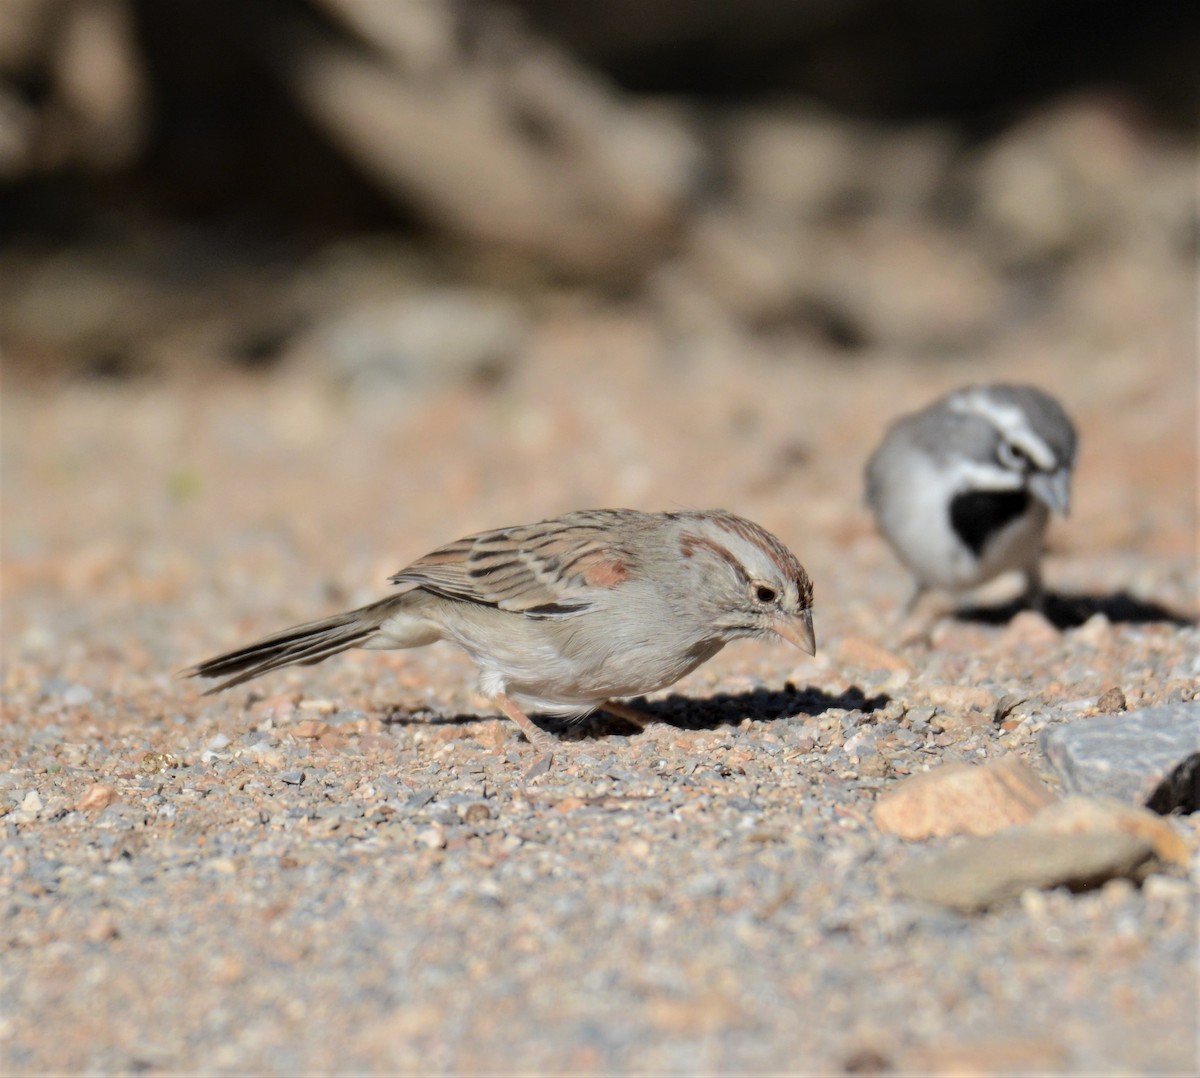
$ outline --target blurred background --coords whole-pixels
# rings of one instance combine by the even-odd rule
[[[1024,327],[1083,322],[1097,346],[1139,329],[1128,310],[1144,292],[1189,286],[1196,253],[1197,10],[1169,0],[1132,5],[930,0],[611,0],[599,5],[527,0],[5,0],[0,6],[0,344],[8,377],[133,379],[177,371],[303,363],[355,385],[505,378],[549,304],[564,298],[639,309],[676,355],[713,347],[862,358],[959,357]]]
[[[454,535],[590,505],[724,506],[756,518],[795,546],[819,583],[824,631],[877,632],[878,609],[906,599],[909,581],[881,545],[861,504],[862,465],[892,418],[970,380],[1035,381],[1060,397],[1083,433],[1074,515],[1052,533],[1051,583],[1091,595],[1125,590],[1192,609],[1195,553],[1197,66],[1200,14],[1194,5],[844,0],[612,0],[599,4],[504,0],[6,0],[0,3],[0,298],[7,631],[32,656],[68,630],[86,637],[107,603],[135,602],[143,668],[153,678],[230,641],[229,618],[244,614],[256,629],[377,595],[387,574]],[[211,619],[180,613],[204,596]]]

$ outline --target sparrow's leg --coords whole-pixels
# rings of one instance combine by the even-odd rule
[[[655,721],[652,717],[645,714],[636,709],[616,701],[609,700],[600,705],[600,709],[613,716],[624,720],[642,730],[648,725]]]
[[[898,631],[900,645],[930,645],[933,631],[939,622],[954,612],[955,604],[949,597],[938,591],[918,585],[917,589],[901,615]]]
[[[546,731],[539,727],[512,702],[504,693],[495,695],[494,699],[499,709],[517,724],[528,740],[540,753],[551,758],[560,746],[557,740]]]
[[[1026,585],[1022,600],[1029,609],[1046,614],[1047,597],[1044,587],[1039,565],[1035,564],[1025,570]]]
[[[910,617],[915,613],[925,597],[929,594],[929,589],[923,584],[917,583],[913,593],[906,604],[901,613],[901,618],[906,618]]]

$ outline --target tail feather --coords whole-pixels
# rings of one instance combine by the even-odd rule
[[[377,632],[394,608],[397,596],[324,619],[288,628],[256,642],[206,660],[181,672],[182,677],[227,678],[215,686],[206,690],[204,695],[211,695],[250,680],[270,671],[293,664],[311,665],[339,653],[364,644]]]

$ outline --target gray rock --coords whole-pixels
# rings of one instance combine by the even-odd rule
[[[1067,886],[1074,890],[1089,889],[1113,878],[1133,876],[1154,857],[1153,845],[1148,839],[1120,832],[1064,835],[1043,833],[1027,828],[1020,828],[978,839],[933,856],[914,859],[902,868],[897,878],[897,888],[903,895],[965,912],[978,912],[1016,898],[1026,889]]]
[[[371,779],[371,786],[374,788],[376,797],[380,799],[387,799],[396,797],[400,788],[398,783],[392,778],[385,776],[377,776]]]
[[[418,809],[422,808],[434,799],[434,792],[430,789],[426,788],[414,792],[404,803],[403,807],[409,809]]]
[[[456,824],[460,821],[460,816],[455,806],[449,805],[437,805],[429,812],[429,818],[432,823],[445,827]]]
[[[291,770],[280,772],[277,777],[282,782],[291,785],[301,785],[305,780],[305,772],[302,770]]]
[[[315,810],[315,814],[319,819],[352,820],[363,817],[364,811],[362,804],[352,803],[330,803],[318,806]]]
[[[1042,736],[1042,749],[1070,792],[1101,794],[1148,806],[1163,814],[1178,809],[1189,813],[1200,808],[1200,702],[1194,701],[1115,715],[1087,718],[1048,728]]]
[[[131,830],[144,824],[146,817],[145,811],[135,806],[119,802],[108,805],[96,818],[95,823],[96,828],[105,828],[122,831]]]
[[[342,378],[357,386],[375,390],[389,386],[420,386],[462,382],[502,372],[511,366],[524,347],[528,322],[516,303],[483,290],[441,288],[376,304],[366,304],[344,313],[318,331],[315,348]]]

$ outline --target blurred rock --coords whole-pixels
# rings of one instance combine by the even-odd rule
[[[814,225],[716,208],[696,218],[685,249],[689,267],[719,303],[753,329],[812,327],[842,346],[894,348],[907,351],[945,353],[969,348],[1000,326],[1007,301],[1006,288],[967,236],[919,220],[882,215],[865,220]]]
[[[43,0],[6,0],[0,7],[0,70],[4,75],[31,70],[44,55],[46,41],[59,4],[48,3]]]
[[[793,320],[799,315],[803,296],[799,278],[799,266],[804,256],[805,234],[793,225],[779,226],[722,208],[700,213],[694,218],[688,235],[685,255],[687,268],[705,290],[714,297],[718,306],[745,325],[762,326]]]
[[[868,124],[812,108],[792,108],[785,105],[736,113],[722,125],[722,154],[730,181],[732,200],[741,208],[777,225],[879,213],[895,215],[925,215],[948,178],[959,142],[948,127],[937,125],[895,128]]]
[[[1041,612],[1034,610],[1020,610],[1010,621],[1005,629],[1001,639],[1001,645],[1008,650],[1031,649],[1041,649],[1053,647],[1061,641],[1061,633]]]
[[[1041,737],[1042,749],[1069,791],[1109,796],[1150,807],[1161,814],[1177,810],[1191,812],[1200,809],[1200,703],[1195,701],[1110,716],[1087,718],[1048,728]]]
[[[1132,110],[1116,99],[1079,97],[1052,104],[1007,131],[986,149],[978,162],[975,180],[980,220],[993,237],[999,255],[1009,261],[1021,263],[1049,262],[1145,226],[1147,186],[1155,180],[1154,154],[1145,131],[1137,126]]]
[[[1074,795],[1045,807],[1031,822],[1031,828],[1048,833],[1064,835],[1094,834],[1119,832],[1150,841],[1159,859],[1186,870],[1189,862],[1189,846],[1166,820],[1147,809],[1131,805],[1109,798],[1092,798]]]
[[[58,31],[59,39],[52,63],[62,114],[52,113],[53,120],[71,125],[75,155],[85,167],[99,171],[112,171],[128,164],[141,149],[148,116],[148,103],[131,11],[125,0],[89,0],[69,6]]]
[[[741,206],[776,224],[793,224],[800,221],[813,221],[850,204],[853,190],[862,182],[864,143],[854,126],[826,113],[762,109],[733,115],[725,124],[723,137],[732,197]]]
[[[100,910],[91,917],[84,930],[84,939],[93,944],[100,944],[119,938],[120,932],[115,916],[110,910]]]
[[[31,817],[34,817],[43,810],[44,804],[42,799],[36,790],[30,790],[22,800],[20,804],[20,810]]]
[[[29,170],[32,165],[37,124],[36,112],[4,85],[0,83],[0,181],[13,180]],[[0,28],[0,40],[4,34]]]
[[[915,775],[896,784],[880,799],[875,808],[874,819],[880,830],[911,840],[958,834],[987,835],[1031,820],[1038,811],[1055,800],[1053,793],[1017,756],[1005,756],[978,766],[963,764],[943,765],[923,774]]]
[[[994,712],[997,704],[997,695],[986,687],[967,685],[927,684],[918,683],[912,686],[913,697],[938,707],[950,710],[965,710],[970,709]]]
[[[523,349],[530,326],[519,306],[501,295],[481,290],[448,288],[416,293],[391,301],[358,306],[322,322],[296,344],[297,352],[357,388],[388,387],[414,388],[501,377]]]
[[[117,795],[115,789],[110,785],[102,783],[96,783],[88,787],[76,804],[77,811],[99,811],[105,809],[116,800]]]
[[[451,69],[457,54],[457,29],[452,5],[438,2],[402,5],[362,3],[358,0],[315,0],[327,13],[387,55],[397,67],[423,77],[444,73]]]
[[[148,111],[148,97],[132,12],[128,0],[55,0],[51,2],[8,0],[0,6],[0,179],[81,167],[86,171],[110,172],[128,166],[142,149]],[[31,85],[39,87],[36,93],[28,92]]]
[[[380,48],[353,49],[344,40],[294,29],[285,68],[303,108],[387,191],[426,221],[470,241],[523,252],[575,273],[614,274],[648,268],[674,237],[700,161],[699,149],[684,122],[669,113],[626,101],[615,89],[529,31],[499,17],[500,9],[468,9],[430,0],[462,22],[450,21],[458,47],[451,63],[444,67],[445,39],[433,32],[437,71],[403,62],[413,47],[401,24],[408,18],[407,8],[355,18],[355,30]],[[471,18],[487,21],[474,49],[462,44]]]
[[[874,345],[911,351],[945,353],[968,349],[1001,326],[1008,297],[1004,285],[968,234],[947,229],[930,222],[882,215],[857,224],[826,228],[802,253],[803,293],[816,303],[838,312],[859,338]]]
[[[965,912],[978,912],[1017,898],[1025,889],[1067,886],[1077,891],[1095,887],[1112,878],[1136,877],[1154,858],[1153,844],[1146,839],[1118,832],[1066,835],[1041,832],[1025,827],[970,841],[933,857],[916,858],[903,867],[896,880],[899,891],[907,896]]]
[[[1108,647],[1112,642],[1114,637],[1113,627],[1108,617],[1102,612],[1093,613],[1078,629],[1072,631],[1074,639],[1091,647],[1098,648]]]

